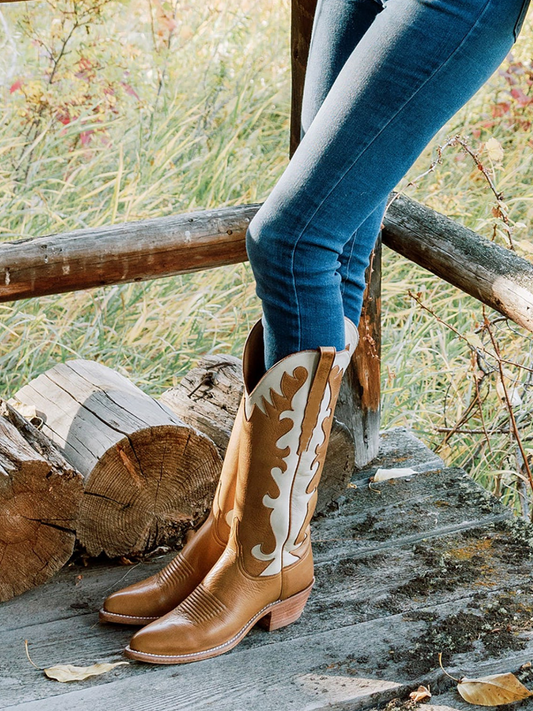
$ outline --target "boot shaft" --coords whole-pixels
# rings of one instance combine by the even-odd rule
[[[252,576],[276,575],[310,555],[309,524],[316,505],[317,489],[326,454],[334,411],[342,379],[358,341],[358,332],[352,322],[346,319],[346,348],[340,352],[331,347],[302,351],[285,357],[264,374],[262,326],[260,320],[252,329],[246,343],[243,356],[244,392],[244,412],[239,454],[239,472],[236,491],[234,515],[239,521],[229,542],[242,550],[242,561],[245,571]]]

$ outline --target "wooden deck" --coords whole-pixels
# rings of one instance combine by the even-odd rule
[[[134,628],[98,624],[97,611],[105,594],[155,572],[170,556],[136,566],[100,565],[67,567],[47,584],[0,606],[0,708],[44,711],[89,709],[93,711],[208,709],[240,711],[256,708],[265,711],[378,708],[397,698],[388,708],[401,709],[410,690],[429,682],[433,695],[427,711],[468,708],[438,666],[438,652],[451,674],[475,676],[517,669],[533,658],[533,547],[531,530],[457,468],[445,468],[441,460],[404,428],[381,431],[380,457],[358,475],[330,514],[315,521],[313,531],[317,582],[303,616],[296,624],[270,634],[256,627],[236,649],[217,658],[187,665],[159,666],[133,662],[87,681],[62,684],[48,679],[25,659],[24,639],[35,663],[42,667],[60,663],[84,665],[100,661],[117,661]],[[369,486],[368,479],[378,467],[413,467],[418,473],[409,480],[399,479]],[[533,689],[533,674],[525,670],[520,678]],[[519,708],[533,708],[529,701]]]

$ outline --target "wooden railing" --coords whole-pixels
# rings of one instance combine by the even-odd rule
[[[381,253],[382,243],[493,308],[528,330],[533,331],[533,265],[513,252],[497,245],[450,219],[402,195],[391,194],[390,203],[367,270],[367,284],[359,326],[360,342],[344,380],[336,411],[337,417],[349,426],[355,438],[357,467],[363,467],[377,455],[379,444],[380,410],[380,373]],[[245,237],[247,226],[261,205],[255,204],[215,209],[10,242],[0,245],[0,302],[114,284],[147,280],[246,261]],[[303,85],[316,0],[292,0],[291,35],[292,84],[290,154],[294,153],[299,141]]]

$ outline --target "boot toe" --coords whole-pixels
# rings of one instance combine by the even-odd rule
[[[147,581],[143,581],[117,591],[105,598],[102,608],[103,615],[115,616],[123,618],[126,623],[130,617],[133,621],[147,623],[157,619],[168,611],[165,609],[161,609],[162,605],[152,586],[146,585]]]
[[[160,657],[172,657],[184,655],[197,651],[199,640],[198,632],[194,627],[183,620],[177,619],[170,622],[164,618],[160,618],[144,627],[134,634],[129,643],[129,647],[133,652]]]

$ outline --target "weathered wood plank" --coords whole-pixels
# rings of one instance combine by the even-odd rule
[[[0,628],[5,621],[11,627],[0,633],[0,694],[5,708],[50,710],[82,708],[90,703],[93,711],[131,708],[161,710],[214,708],[235,711],[259,705],[262,709],[365,709],[406,694],[422,682],[431,683],[434,692],[445,693],[449,682],[438,668],[435,653],[446,651],[445,662],[452,673],[488,673],[516,668],[533,655],[533,583],[533,549],[530,530],[454,468],[416,474],[410,481],[396,480],[380,484],[381,494],[360,487],[373,469],[359,473],[359,489],[349,489],[335,513],[314,522],[314,534],[322,536],[316,567],[317,583],[303,617],[298,622],[271,634],[255,628],[235,650],[218,658],[190,665],[162,668],[138,663],[119,667],[109,675],[75,686],[61,686],[43,678],[25,659],[23,640],[28,638],[33,658],[41,665],[63,662],[84,664],[99,660],[118,660],[132,629],[97,625],[95,611],[104,592],[98,586],[124,586],[123,574],[142,577],[143,567],[87,569],[75,586],[75,566],[41,588],[0,607]],[[395,432],[380,452],[380,466],[403,466],[406,456],[405,445],[394,455],[392,442],[402,442],[402,432]],[[17,630],[13,618],[21,619],[23,598],[33,601],[29,611],[37,616]],[[422,521],[425,531],[416,527],[417,505],[438,517],[433,527]],[[67,619],[68,581],[78,606]],[[411,507],[414,511],[405,531],[400,527]],[[54,620],[51,600],[62,600]],[[358,546],[345,556],[342,551],[347,542]],[[411,545],[414,529],[421,543]],[[382,517],[371,525],[366,516]],[[495,635],[500,627],[506,634]]]
[[[423,681],[445,689],[450,685],[438,667],[436,659],[440,637],[458,645],[458,651],[445,661],[451,673],[459,671],[469,674],[515,668],[533,655],[533,642],[526,633],[514,634],[515,647],[500,655],[491,649],[491,632],[482,630],[484,615],[507,599],[504,593],[488,593],[482,603],[471,597],[443,605],[421,608],[417,615],[404,613],[325,631],[318,629],[311,635],[297,635],[300,622],[292,625],[293,637],[275,642],[278,633],[268,634],[255,629],[235,650],[218,658],[179,667],[153,668],[145,664],[140,670],[136,664],[117,668],[108,681],[98,680],[90,681],[80,690],[48,684],[41,689],[48,697],[38,702],[22,703],[28,692],[27,684],[19,690],[17,699],[4,687],[5,708],[54,710],[82,708],[90,703],[93,711],[130,708],[166,711],[170,709],[206,709],[215,707],[223,711],[236,711],[256,706],[272,711],[290,707],[303,711],[314,709],[363,709],[394,697],[404,695]],[[533,599],[529,591],[516,607],[522,624]],[[50,638],[41,657],[45,660],[54,654],[57,647]],[[78,639],[78,647],[83,655],[91,648],[86,639]],[[100,644],[100,649],[107,649],[108,659],[113,655],[112,643],[106,636],[106,644]],[[60,640],[74,652],[76,640]],[[115,634],[117,641],[125,635],[123,630]],[[459,629],[461,621],[473,628]]]
[[[360,613],[366,616],[370,614],[370,608],[366,603],[371,589],[373,598],[379,599],[379,609],[384,609],[387,614],[393,607],[387,596],[403,582],[424,574],[428,569],[424,547],[418,548],[415,555],[410,536],[379,542],[365,542],[365,515],[353,519],[354,525],[360,529],[353,550],[346,551],[343,547],[344,542],[334,538],[320,541],[320,552],[315,557],[317,583],[309,604],[320,606],[325,599],[334,601],[337,608],[345,597],[350,618]],[[171,553],[156,560],[133,566],[104,565],[94,563],[87,567],[72,565],[59,572],[51,583],[0,606],[0,628],[5,631],[22,628],[20,620],[25,620],[23,627],[39,626],[48,622],[90,614],[98,610],[104,596],[115,590],[148,576],[160,569],[175,554]],[[480,527],[485,526],[488,533],[504,525],[493,517],[465,525],[461,522],[427,532],[425,536],[418,535],[417,541],[434,541],[436,547],[439,537],[445,536],[451,549],[467,548],[472,536],[479,533]],[[500,550],[505,534],[500,532],[494,550]],[[319,521],[313,524],[313,539],[320,535]],[[431,499],[426,497],[426,506],[431,507]],[[345,516],[341,519],[346,523],[350,517]],[[420,590],[424,588],[423,583],[419,583]]]

